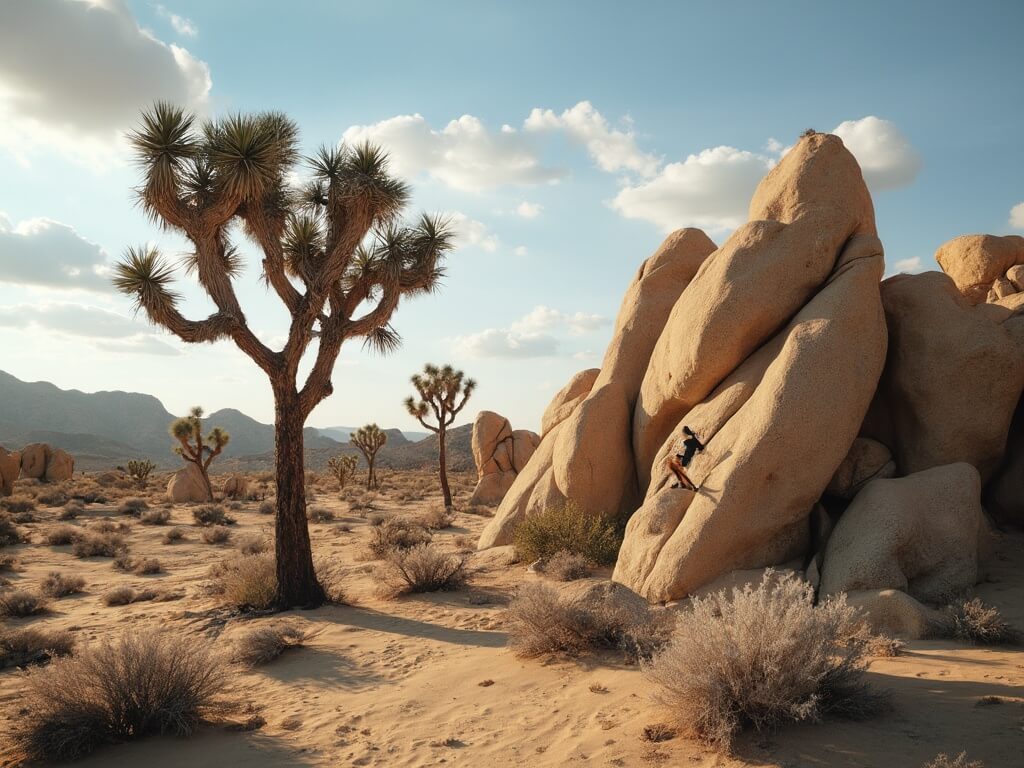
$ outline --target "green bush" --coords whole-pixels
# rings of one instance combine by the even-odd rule
[[[540,513],[526,518],[516,530],[514,543],[521,560],[528,562],[549,558],[561,551],[581,555],[597,565],[609,565],[614,564],[622,539],[614,524],[599,516],[587,514],[571,501],[567,501],[564,505],[550,506]]]

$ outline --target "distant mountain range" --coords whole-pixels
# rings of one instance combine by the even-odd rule
[[[117,391],[90,393],[61,389],[48,382],[25,382],[0,370],[0,445],[14,451],[31,442],[44,442],[68,451],[75,457],[77,469],[103,469],[125,464],[129,458],[149,458],[163,468],[177,467],[181,460],[173,454],[167,425],[175,418],[155,396]],[[233,408],[213,412],[203,421],[207,427],[219,426],[227,430],[232,438],[213,468],[258,470],[272,467],[274,454],[274,425],[261,423]],[[436,462],[438,442],[433,434],[412,432],[407,436],[397,429],[387,429],[388,443],[380,452],[380,465],[401,468],[428,466]],[[307,462],[311,468],[322,469],[331,455],[359,452],[347,442],[353,427],[333,427],[320,430],[308,426],[304,432]],[[470,442],[471,425],[451,430],[449,445],[450,468],[473,469]]]

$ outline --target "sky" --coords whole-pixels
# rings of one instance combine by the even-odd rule
[[[157,98],[176,102],[203,118],[268,109],[285,111],[300,126],[305,153],[322,144],[371,139],[390,151],[392,171],[413,185],[409,217],[425,211],[449,214],[459,237],[440,293],[403,302],[392,322],[404,339],[401,351],[383,358],[350,341],[333,372],[334,393],[310,415],[311,426],[377,424],[416,430],[401,401],[412,392],[408,378],[428,362],[453,364],[479,383],[458,424],[485,408],[507,415],[515,428],[537,429],[549,398],[579,369],[599,366],[623,293],[640,263],[677,227],[698,226],[720,245],[743,220],[755,185],[806,128],[838,133],[859,161],[873,196],[889,274],[934,269],[936,247],[960,233],[1024,234],[1024,73],[1019,50],[1024,2],[876,2],[462,2],[167,0],[0,0],[0,368],[22,379],[88,391],[119,390],[153,393],[175,414],[197,403],[211,411],[233,406],[264,422],[273,421],[273,398],[263,373],[228,341],[190,346],[147,324],[109,284],[110,267],[129,245],[155,244],[170,258],[184,253],[186,242],[150,223],[134,203],[139,174],[123,136]],[[255,333],[278,349],[287,333],[287,313],[259,281],[256,246],[241,244],[249,264],[237,288]],[[203,317],[212,305],[181,269],[182,310]]]

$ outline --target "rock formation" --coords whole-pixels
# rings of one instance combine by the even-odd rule
[[[43,479],[48,482],[59,482],[69,480],[73,477],[74,471],[74,459],[70,454],[61,449],[55,449],[48,456],[44,473]]]
[[[924,603],[938,603],[973,586],[988,533],[981,500],[1007,521],[1024,522],[1024,238],[971,235],[942,245],[935,257],[944,271],[882,279],[883,250],[875,230],[873,205],[858,165],[838,137],[812,133],[802,138],[761,182],[750,204],[749,219],[718,249],[698,230],[678,230],[643,264],[626,293],[601,369],[581,371],[553,398],[542,419],[542,440],[528,466],[517,477],[481,537],[480,549],[509,544],[522,519],[570,499],[587,514],[627,521],[613,579],[653,602],[686,598],[772,565],[802,570],[821,593],[850,592],[876,625],[909,635],[925,634],[942,616]],[[676,490],[666,460],[680,450],[682,425],[691,427],[706,445],[687,470],[698,491]]]
[[[478,473],[478,482],[469,504],[496,505],[501,501],[519,473],[523,471],[535,451],[541,439],[536,433],[526,430],[513,430],[507,418],[491,411],[482,411],[477,414],[472,433],[472,450]]]
[[[247,479],[242,475],[235,474],[228,477],[223,486],[223,493],[224,497],[229,499],[244,500],[249,497],[249,485]]]
[[[71,479],[74,471],[74,459],[70,454],[61,449],[52,449],[49,445],[42,443],[32,443],[25,446],[20,453],[21,459],[20,474],[22,478],[36,479],[48,482],[58,482]]]
[[[10,496],[13,492],[13,485],[20,475],[21,467],[21,457],[19,452],[10,452],[0,446],[0,496]]]
[[[168,483],[166,492],[168,500],[174,503],[201,502],[210,501],[209,491],[201,471],[195,463],[189,462],[184,467],[173,474]]]

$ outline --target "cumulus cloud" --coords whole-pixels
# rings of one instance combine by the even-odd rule
[[[519,257],[524,257],[528,255],[529,251],[526,246],[521,245],[514,248],[514,254]]]
[[[36,0],[6,4],[0,31],[0,145],[26,163],[33,149],[56,149],[80,161],[93,164],[110,159],[126,130],[136,123],[139,108],[161,98],[198,110],[205,108],[211,83],[208,66],[181,47],[163,42],[141,28],[123,0]]]
[[[518,216],[529,219],[537,218],[541,213],[544,207],[539,204],[527,201],[523,201],[516,207],[515,211]]]
[[[773,158],[727,146],[719,146],[688,156],[684,161],[667,164],[656,177],[648,181],[622,188],[611,203],[612,208],[625,217],[650,221],[666,232],[682,226],[694,226],[713,232],[733,229],[746,221],[749,201],[758,183],[773,164]]]
[[[921,167],[921,157],[903,133],[892,122],[873,116],[868,116],[858,120],[851,120],[840,123],[832,132],[840,137],[861,166],[866,183],[874,190],[892,189],[908,185],[915,180]]]
[[[103,291],[110,291],[108,257],[100,246],[85,239],[70,226],[44,218],[29,219],[13,227],[7,218],[0,213],[0,282],[41,287]]]
[[[0,327],[9,327],[21,330],[37,329],[54,333],[61,336],[88,339],[96,348],[116,352],[139,352],[149,354],[179,354],[178,350],[158,338],[141,323],[129,317],[97,307],[66,303],[21,305],[0,308]]]
[[[156,9],[159,15],[167,20],[175,31],[181,35],[188,37],[196,37],[198,34],[198,30],[192,20],[174,13],[162,5],[157,5]]]
[[[487,252],[495,252],[499,246],[499,238],[489,230],[486,224],[471,218],[460,212],[456,212],[448,216],[455,235],[456,249],[469,246],[478,247]]]
[[[1024,201],[1016,205],[1010,210],[1009,221],[1010,226],[1019,229],[1024,229]]]
[[[892,276],[896,274],[905,273],[913,274],[923,270],[923,261],[921,257],[910,257],[905,259],[897,260],[890,269],[886,271],[886,277]]]
[[[564,132],[571,140],[586,147],[588,153],[601,169],[608,172],[631,171],[648,177],[657,173],[660,162],[658,158],[639,149],[631,125],[624,131],[611,128],[606,118],[588,101],[582,101],[559,114],[549,109],[534,108],[524,123],[524,128],[528,131],[538,132],[559,130]]]
[[[476,191],[512,184],[523,185],[556,182],[566,175],[566,170],[543,165],[538,146],[531,138],[507,125],[496,131],[489,130],[479,118],[468,114],[451,121],[441,130],[434,130],[421,114],[395,116],[371,125],[349,127],[343,134],[343,142],[354,143],[370,140],[381,145],[390,153],[393,172],[411,178],[422,173],[454,189]]]
[[[558,336],[566,333],[572,336],[579,336],[595,331],[610,321],[601,315],[578,312],[568,314],[543,305],[539,305],[504,329],[489,329],[473,334],[457,338],[454,345],[456,353],[471,357],[494,357],[521,358],[550,356],[557,353],[561,345]]]

